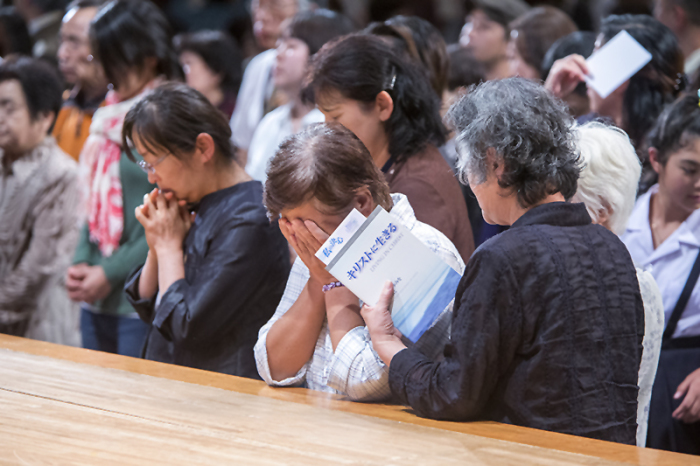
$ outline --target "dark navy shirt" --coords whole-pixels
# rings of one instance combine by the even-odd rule
[[[635,445],[638,389],[637,385],[644,330],[644,312],[634,265],[623,243],[604,227],[592,224],[584,205],[559,202],[534,207],[514,223],[511,228],[481,245],[471,258],[456,294],[450,342],[445,349],[443,362],[432,362],[415,349],[405,349],[394,356],[390,366],[390,384],[392,393],[422,416],[440,419],[463,420],[488,420]]]
[[[282,296],[290,269],[288,246],[276,222],[270,224],[262,203],[262,184],[256,180],[239,184],[205,196],[198,205],[196,219],[184,242],[185,260],[185,278],[173,283],[163,294],[159,304],[155,307],[155,299],[140,300],[138,289],[142,267],[132,273],[127,279],[125,290],[129,300],[144,321],[152,324],[143,353],[146,359],[259,379],[252,351],[259,329],[273,314]]]

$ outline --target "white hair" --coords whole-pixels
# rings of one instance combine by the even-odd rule
[[[623,233],[634,206],[641,172],[641,163],[627,135],[623,130],[597,122],[590,122],[575,129],[577,148],[584,166],[579,178],[576,199],[584,203],[588,212],[595,223],[600,223],[601,217],[607,214],[607,225],[611,231],[619,235]]]

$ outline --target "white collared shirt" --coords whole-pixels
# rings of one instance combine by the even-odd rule
[[[388,369],[373,349],[367,327],[357,327],[346,334],[333,351],[327,320],[323,324],[315,346],[314,354],[295,376],[279,381],[274,380],[270,374],[266,346],[266,337],[273,324],[283,316],[297,300],[309,278],[309,270],[298,257],[293,266],[281,301],[273,317],[261,329],[254,350],[258,372],[265,382],[273,386],[296,386],[303,385],[310,389],[347,395],[351,399],[359,401],[375,401],[388,398],[391,394],[388,378]],[[390,212],[420,240],[461,275],[465,266],[454,245],[438,230],[417,220],[406,196],[401,194],[391,194],[395,205]],[[449,339],[454,299],[442,313],[433,325],[417,342],[416,346],[423,354],[432,359],[438,358]]]
[[[249,63],[245,70],[237,98],[235,108],[230,121],[230,125],[232,132],[231,140],[237,148],[248,150],[251,141],[256,128],[264,116],[265,101],[271,96],[273,88],[272,74],[276,61],[276,49],[270,49],[255,56]]]
[[[288,137],[294,134],[291,116],[292,103],[278,107],[266,115],[256,128],[248,149],[248,157],[245,170],[253,179],[261,181],[264,185],[267,177],[266,172],[269,160],[273,158],[280,144]],[[315,107],[301,119],[300,131],[312,124],[323,122],[325,118],[322,112]]]
[[[627,247],[633,260],[637,266],[651,273],[656,281],[661,292],[666,321],[667,323],[679,298],[700,249],[700,209],[696,210],[675,232],[654,250],[651,228],[649,222],[650,199],[658,190],[657,184],[638,199],[625,231],[621,238]],[[689,301],[674,333],[674,338],[700,335],[700,282],[694,288]]]

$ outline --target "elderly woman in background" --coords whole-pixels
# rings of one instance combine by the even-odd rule
[[[641,172],[641,164],[627,135],[620,129],[597,122],[590,122],[576,129],[576,141],[583,165],[574,202],[583,202],[593,222],[601,225],[618,235],[624,233],[625,227],[634,207],[639,179]],[[664,322],[664,311],[660,291],[652,275],[647,271],[637,268],[636,270],[645,313],[645,327],[642,357],[640,367],[637,424],[637,446],[645,447],[652,388],[659,359]]]
[[[414,349],[405,347],[393,326],[389,309],[393,288],[388,282],[376,305],[363,307],[362,313],[376,352],[388,366],[391,392],[420,415],[438,419],[467,420],[483,419],[630,444],[635,444],[639,368],[644,330],[644,311],[633,264],[623,243],[612,233],[598,225],[593,225],[584,205],[567,202],[574,196],[580,171],[569,118],[564,105],[552,98],[539,84],[519,78],[484,83],[454,105],[449,114],[456,130],[461,169],[473,188],[487,222],[512,226],[509,230],[484,243],[470,259],[456,295],[450,339],[441,362],[433,362]]]
[[[78,218],[75,207],[79,199],[76,163],[58,147],[50,132],[60,108],[62,88],[60,78],[48,64],[28,58],[5,61],[0,67],[0,148],[2,152],[0,170],[0,332],[20,336],[29,336],[64,344],[79,345],[78,320],[78,309],[68,298],[62,281],[78,238]]]

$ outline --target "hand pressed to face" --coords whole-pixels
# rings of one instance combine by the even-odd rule
[[[162,193],[155,190],[144,197],[144,204],[136,208],[135,214],[138,221],[144,226],[146,239],[150,249],[158,255],[162,253],[181,252],[184,240],[193,222],[193,218],[186,209],[186,202],[177,200],[172,193]]]
[[[329,237],[314,221],[310,220],[293,219],[291,221],[286,218],[282,218],[279,222],[281,231],[292,246],[299,257],[309,270],[312,278],[320,284],[328,284],[337,280],[325,270],[325,265],[314,255],[322,245]]]

